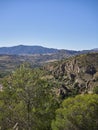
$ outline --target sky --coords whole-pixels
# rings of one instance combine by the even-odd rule
[[[98,48],[98,0],[0,0],[0,47],[6,47],[20,45],[38,45],[51,48],[65,49],[76,50],[83,50],[95,48]]]

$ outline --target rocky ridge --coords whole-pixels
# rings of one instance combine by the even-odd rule
[[[48,70],[50,72],[56,82],[57,81],[59,84],[59,92],[62,96],[63,94],[63,98],[71,94],[86,93],[92,93],[94,87],[98,86],[98,53],[87,53],[89,54],[84,54],[72,57],[65,60],[60,61],[48,64],[45,67],[44,65],[44,69]]]

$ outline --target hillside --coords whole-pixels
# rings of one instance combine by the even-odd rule
[[[45,69],[50,72],[53,77],[52,77],[55,82],[58,82],[59,86],[59,92],[63,97],[63,98],[67,96],[72,94],[87,93],[92,93],[94,87],[98,86],[98,53],[87,53],[89,54],[84,54],[76,56],[60,61],[48,64],[44,66],[44,70]]]
[[[32,67],[36,67],[41,66],[46,63],[52,62],[64,59],[73,55],[75,55],[73,54],[77,52],[73,51],[75,52],[71,51],[59,50],[58,51],[54,53],[38,54],[30,54],[18,55],[12,54],[14,55],[10,54],[0,54],[0,72],[6,73],[4,72],[8,71],[12,71],[13,70],[21,64],[26,62],[30,63]]]
[[[65,54],[65,51],[61,50],[63,51],[59,51],[59,53],[52,54],[30,55],[0,55],[0,77],[2,77],[8,73],[14,70],[21,64],[26,62],[31,64],[32,67],[36,67],[43,66],[43,69],[47,71],[50,75],[46,76],[47,77],[51,78],[52,81],[57,82],[58,82],[59,88],[59,93],[65,97],[73,93],[75,94],[80,93],[84,93],[88,92],[91,93],[94,87],[97,86],[98,86],[98,53],[92,53],[82,54],[74,56],[69,57],[69,55]]]
[[[16,55],[26,55],[30,54],[28,55],[33,54],[54,54],[62,52],[69,56],[72,55],[81,54],[91,52],[98,52],[98,51],[97,47],[96,49],[89,50],[77,51],[72,50],[60,49],[48,48],[40,46],[31,46],[21,45],[17,45],[19,46],[5,47],[1,47],[0,50],[0,54]]]
[[[0,54],[4,54],[17,55],[32,54],[47,54],[58,53],[60,50],[59,49],[49,48],[44,47],[40,46],[32,46],[18,45],[20,46],[6,47],[1,47],[0,50]],[[73,54],[77,52],[78,51],[65,50],[65,52],[69,54]]]
[[[47,48],[40,46],[30,46],[18,45],[20,46],[6,47],[1,47],[0,50],[0,74],[12,71],[13,70],[21,64],[25,62],[26,62],[30,63],[32,67],[36,67],[41,66],[46,63],[57,61],[68,58],[69,57],[81,54],[91,53],[94,52],[98,52],[98,49],[97,48],[90,50],[77,51],[61,49],[61,50],[59,49]]]
[[[41,55],[43,54],[28,55],[10,55],[6,54],[5,56],[5,54],[1,54],[0,57],[0,70],[3,71],[11,71],[13,70],[21,64],[26,62],[30,63],[32,67],[35,67],[40,66],[45,63],[51,62],[63,59],[63,58],[67,57],[67,55],[61,52],[60,53],[52,54],[47,54]]]

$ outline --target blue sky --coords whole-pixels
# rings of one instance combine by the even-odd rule
[[[94,48],[98,48],[98,0],[0,0],[0,47],[5,46],[12,46],[21,44],[26,45],[39,45],[52,48],[59,48],[77,50],[89,49]]]

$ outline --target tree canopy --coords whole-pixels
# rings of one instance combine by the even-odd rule
[[[17,127],[20,130],[33,130],[31,129],[38,130],[47,130],[51,128],[51,122],[54,117],[55,111],[58,105],[54,94],[52,90],[53,89],[53,85],[50,81],[49,83],[45,78],[41,78],[44,76],[44,72],[40,69],[32,69],[27,65],[21,65],[20,68],[19,68],[10,75],[6,77],[5,78],[3,81],[3,90],[0,94],[0,126],[2,130],[9,130],[15,128],[13,127]]]
[[[60,108],[56,110],[56,117],[54,121],[52,123],[52,129],[55,130],[98,130],[98,95],[96,94],[93,95],[89,94],[87,95],[79,95],[73,98],[69,98],[63,101],[63,102]]]

